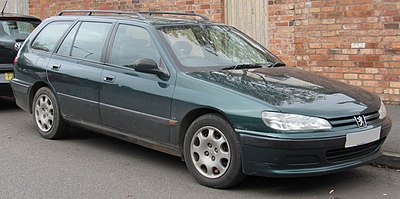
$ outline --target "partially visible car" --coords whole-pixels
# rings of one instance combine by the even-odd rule
[[[41,22],[41,20],[35,17],[31,16],[6,13],[0,14],[0,96],[11,96],[13,95],[10,84],[10,80],[14,77],[13,68],[14,60],[18,52],[24,41],[28,36]]]

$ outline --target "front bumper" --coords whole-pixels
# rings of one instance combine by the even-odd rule
[[[288,139],[286,134],[284,138],[278,138],[279,134],[275,137],[260,136],[260,132],[253,133],[248,131],[240,130],[236,130],[239,134],[241,139],[243,172],[248,175],[275,177],[293,177],[322,175],[336,172],[370,163],[381,155],[381,147],[391,128],[391,121],[388,117],[383,121],[368,128],[374,128],[381,127],[380,139],[370,143],[354,147],[345,148],[346,135],[326,138],[318,138]]]

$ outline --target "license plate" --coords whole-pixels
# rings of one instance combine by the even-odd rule
[[[9,81],[12,80],[14,74],[11,72],[9,73],[4,73],[5,80]]]
[[[347,148],[361,145],[369,143],[380,139],[381,126],[377,128],[371,129],[355,133],[350,133],[346,135],[346,139],[345,148]]]

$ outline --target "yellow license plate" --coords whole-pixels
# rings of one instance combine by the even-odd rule
[[[14,74],[12,72],[10,73],[4,73],[5,79],[6,80],[10,81],[11,80],[12,80]]]

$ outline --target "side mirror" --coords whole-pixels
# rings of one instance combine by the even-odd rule
[[[150,59],[138,59],[133,65],[134,70],[140,72],[146,73],[153,74],[157,75],[158,77],[164,80],[168,79],[169,78],[169,74],[163,71],[158,67],[156,62],[154,60]]]

